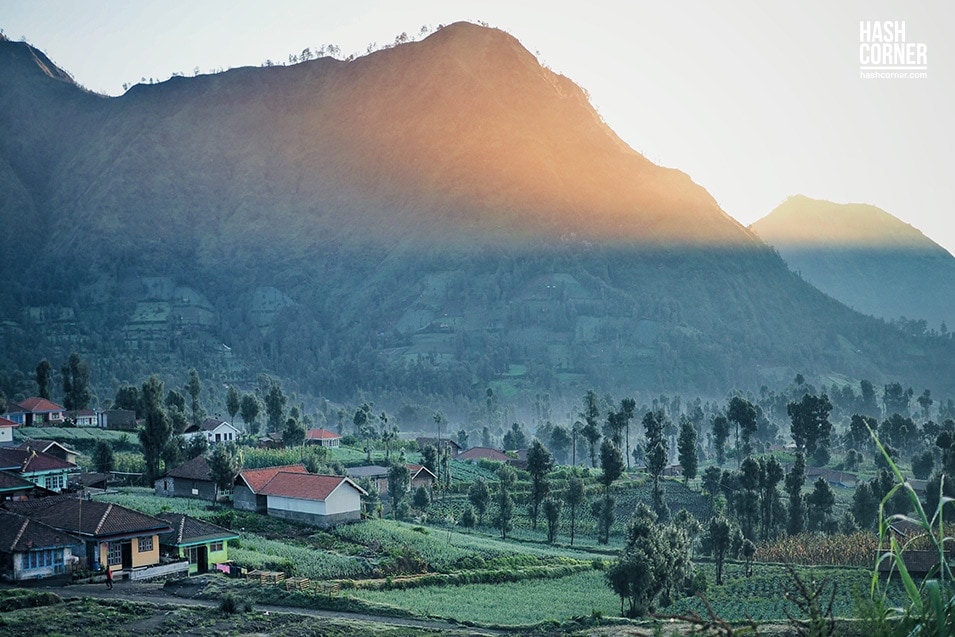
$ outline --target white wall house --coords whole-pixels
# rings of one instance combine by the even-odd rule
[[[200,426],[192,425],[185,429],[184,435],[188,438],[202,435],[206,437],[208,443],[211,445],[222,442],[235,442],[238,438],[239,430],[229,423],[218,419],[206,419]]]
[[[279,472],[258,492],[267,497],[267,514],[271,516],[295,520],[326,527],[360,519],[361,497],[367,493],[349,478],[340,476],[320,475],[304,473]]]

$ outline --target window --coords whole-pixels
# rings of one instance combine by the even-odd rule
[[[209,548],[209,552],[217,552],[223,550],[223,543],[224,542],[220,541],[210,543]]]
[[[107,557],[107,563],[109,566],[118,565],[122,566],[122,543],[118,542],[108,542]]]
[[[152,536],[148,537],[142,537],[138,539],[138,550],[140,553],[149,552],[153,551],[153,537]]]
[[[190,547],[187,551],[187,555],[189,563],[194,564],[198,562],[198,547]]]
[[[52,475],[47,475],[45,479],[46,488],[55,491],[61,491],[65,486],[65,479],[63,474],[54,474]]]

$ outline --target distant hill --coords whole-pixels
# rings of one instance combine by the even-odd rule
[[[835,302],[793,274],[769,247],[721,210],[710,195],[682,172],[657,166],[628,147],[609,129],[573,82],[544,68],[513,37],[496,30],[459,22],[423,39],[345,62],[325,57],[287,67],[248,68],[133,87],[122,97],[108,98],[85,91],[26,43],[0,42],[0,182],[3,188],[1,245],[17,258],[0,261],[3,365],[31,371],[41,356],[63,361],[74,348],[91,358],[102,387],[141,381],[145,373],[180,374],[193,365],[214,382],[251,386],[262,370],[280,376],[302,394],[345,401],[372,395],[391,405],[417,401],[453,405],[461,413],[483,406],[486,389],[527,403],[539,394],[576,400],[589,388],[623,394],[681,391],[713,395],[793,377],[898,380],[943,391],[955,380],[952,343],[917,340]]]
[[[929,328],[938,330],[944,322],[947,329],[955,324],[955,257],[916,229],[877,207],[863,204],[840,204],[794,195],[764,218],[752,224],[751,229],[776,248],[790,266],[816,287],[861,312],[888,319],[924,320]]]

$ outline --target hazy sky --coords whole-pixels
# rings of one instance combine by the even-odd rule
[[[173,72],[194,73],[288,59],[289,54],[326,44],[338,44],[344,54],[364,52],[370,43],[386,44],[403,31],[415,36],[421,28],[463,20],[484,21],[515,36],[545,64],[585,87],[605,121],[631,146],[657,163],[683,170],[713,194],[724,210],[746,225],[765,215],[789,195],[800,194],[836,201],[871,203],[906,221],[955,254],[955,176],[955,43],[949,34],[955,21],[955,2],[936,0],[910,3],[870,0],[775,2],[764,0],[673,0],[565,3],[509,0],[272,1],[210,0],[0,0],[0,27],[13,41],[24,37],[87,88],[114,96],[142,78],[167,79]],[[860,21],[905,21],[905,43],[927,45],[927,79],[864,79],[860,77]]]

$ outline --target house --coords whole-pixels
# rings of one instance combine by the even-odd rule
[[[267,498],[267,515],[327,527],[360,519],[361,496],[368,494],[348,477],[292,472],[278,472],[259,492]]]
[[[273,467],[241,470],[234,481],[233,490],[233,508],[241,510],[253,511],[265,514],[267,510],[267,497],[260,491],[278,472],[308,473],[307,469],[301,464],[293,464]]]
[[[447,450],[452,458],[456,458],[461,452],[461,446],[451,438],[416,437],[416,442],[420,451],[422,451],[428,446],[433,446],[440,450]]]
[[[83,410],[66,411],[66,419],[73,422],[78,427],[94,427],[98,426],[98,420],[96,412],[91,409],[83,409]]]
[[[458,460],[472,461],[483,460],[490,460],[505,463],[509,463],[514,459],[502,452],[496,449],[485,447],[473,447],[457,456]]]
[[[55,493],[49,490],[19,476],[7,471],[0,471],[0,501],[11,500],[23,500],[52,495]]]
[[[159,534],[171,532],[172,528],[161,520],[115,504],[63,495],[24,501],[3,503],[6,509],[80,538],[84,543],[82,555],[86,566],[92,570],[108,567],[112,571],[135,577],[134,571],[160,565]]]
[[[202,521],[180,513],[164,512],[156,517],[165,522],[172,528],[172,532],[159,534],[160,551],[170,556],[187,559],[189,564],[189,575],[203,573],[228,560],[228,542],[239,538],[238,534],[213,524]]]
[[[13,429],[19,425],[15,422],[6,418],[0,417],[0,445],[12,444],[13,438]]]
[[[68,577],[72,571],[72,566],[79,561],[77,554],[81,554],[83,549],[83,540],[45,524],[16,513],[0,510],[0,578],[13,582],[20,582],[54,578],[58,576]]]
[[[154,482],[155,495],[169,497],[182,497],[195,498],[214,501],[217,494],[216,486],[212,476],[210,467],[205,456],[200,455],[168,471],[165,475]]]
[[[118,409],[105,410],[97,414],[97,423],[100,428],[123,431],[136,431],[138,427],[135,411]]]
[[[341,435],[322,428],[306,430],[305,445],[318,445],[323,447],[336,448],[340,446]]]
[[[79,470],[76,465],[49,454],[31,449],[24,449],[5,447],[0,449],[0,471],[6,471],[54,492],[60,492],[67,488],[69,473]]]
[[[261,437],[257,441],[257,447],[265,449],[283,449],[284,447],[283,433],[279,431],[277,432],[270,432]]]
[[[72,464],[76,464],[78,452],[62,443],[56,441],[40,439],[29,439],[23,441],[13,447],[22,450],[34,450],[48,454]]]
[[[205,419],[199,426],[194,424],[187,427],[183,433],[188,438],[204,435],[210,445],[222,442],[236,441],[238,438],[239,430],[229,423],[215,418]]]
[[[366,465],[368,466],[351,467],[346,469],[347,475],[355,481],[365,478],[369,479],[376,487],[381,495],[389,492],[388,481],[389,467],[377,465]],[[411,477],[408,491],[416,489],[421,486],[431,489],[438,478],[428,468],[421,465],[407,464]]]
[[[65,408],[46,399],[37,397],[32,397],[18,403],[8,402],[8,413],[4,416],[21,426],[28,427],[56,426],[64,423]]]

